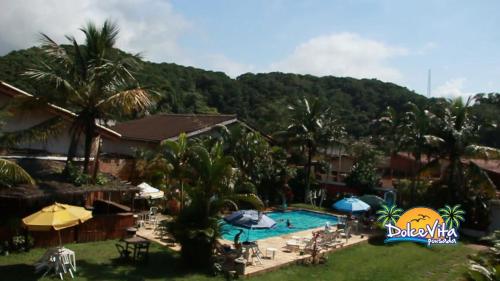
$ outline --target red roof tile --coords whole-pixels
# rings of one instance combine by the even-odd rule
[[[137,140],[155,142],[159,142],[163,140],[176,137],[183,132],[189,135],[195,135],[209,130],[214,126],[220,124],[228,125],[237,121],[236,115],[222,115],[188,114],[157,114],[135,120],[119,123],[112,127],[111,129],[121,134],[123,139]]]

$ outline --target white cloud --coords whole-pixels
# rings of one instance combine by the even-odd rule
[[[431,94],[436,97],[454,98],[459,97],[466,97],[472,95],[472,93],[465,92],[463,88],[467,80],[466,78],[453,78],[449,80],[448,80],[441,85],[435,88]]]
[[[291,55],[282,60],[271,65],[271,70],[323,76],[326,75],[345,76],[349,76],[357,78],[377,78],[383,80],[396,82],[401,80],[402,76],[399,70],[389,65],[388,60],[392,58],[408,54],[407,50],[403,48],[388,45],[382,42],[364,38],[357,34],[344,32],[340,33],[316,37],[309,40],[297,46]]]
[[[101,24],[105,19],[110,18],[118,23],[121,29],[120,36],[117,45],[127,51],[134,52],[144,51],[144,56],[148,59],[155,61],[175,61],[179,63],[189,63],[189,57],[178,44],[178,39],[183,33],[191,28],[191,24],[181,15],[175,12],[170,2],[159,0],[113,0],[109,1],[89,0],[70,1],[62,0],[3,0],[0,14],[0,55],[14,49],[26,48],[37,44],[37,32],[44,32],[59,42],[64,43],[64,34],[71,34],[81,38],[78,28],[90,20]]]

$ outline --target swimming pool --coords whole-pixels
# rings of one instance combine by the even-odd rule
[[[332,215],[324,214],[302,210],[293,210],[295,211],[279,212],[270,212],[265,214],[275,220],[277,224],[274,228],[268,229],[250,229],[234,226],[225,222],[222,220],[222,235],[225,240],[233,240],[234,236],[238,233],[241,228],[245,232],[240,236],[240,241],[245,241],[247,240],[252,241],[296,232],[319,227],[324,226],[327,221],[332,225],[337,224],[337,217]],[[285,225],[287,220],[289,219],[294,228],[289,228]]]

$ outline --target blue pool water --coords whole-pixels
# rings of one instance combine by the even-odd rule
[[[291,233],[324,226],[327,221],[332,225],[337,224],[337,217],[330,215],[301,210],[296,211],[280,212],[270,212],[265,214],[277,222],[276,226],[270,229],[250,229],[234,226],[223,221],[222,222],[222,235],[224,239],[232,241],[241,228],[245,232],[240,236],[240,241],[247,241],[245,240],[253,241],[270,237],[283,235]],[[289,229],[286,225],[287,218],[294,227]]]

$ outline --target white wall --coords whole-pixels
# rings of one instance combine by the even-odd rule
[[[5,124],[1,130],[5,132],[12,132],[24,130],[57,116],[57,115],[46,110],[42,110],[38,110],[22,111],[16,110],[8,119],[4,120]],[[68,151],[70,141],[69,130],[70,125],[69,121],[65,121],[65,125],[59,134],[50,138],[45,142],[39,142],[21,143],[16,146],[16,148],[26,149],[41,150],[51,154],[57,154],[66,155]],[[0,95],[0,106],[3,106],[13,99],[4,95]],[[78,153],[79,156],[83,155],[83,140],[79,146]]]

